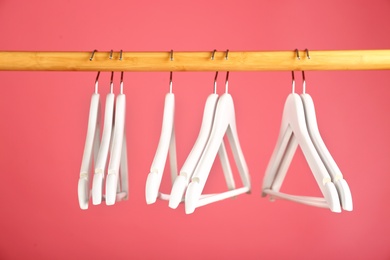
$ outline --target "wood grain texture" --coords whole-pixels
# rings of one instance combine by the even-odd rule
[[[299,51],[300,59],[297,59],[295,51],[229,51],[227,60],[225,60],[226,52],[216,52],[214,60],[211,59],[212,52],[173,52],[174,61],[170,61],[170,52],[123,52],[123,60],[119,60],[119,52],[113,52],[113,58],[109,59],[110,52],[96,52],[92,61],[90,61],[91,52],[50,52],[4,51],[0,52],[0,70],[7,71],[286,71],[293,70],[298,71],[303,70],[307,71],[312,70],[390,70],[390,50],[330,50],[328,51],[310,51],[310,60],[304,51]]]

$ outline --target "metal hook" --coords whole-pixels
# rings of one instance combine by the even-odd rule
[[[303,85],[303,94],[305,94],[306,90],[306,86],[305,73],[306,72],[302,71]]]
[[[225,60],[228,60],[228,57],[229,49],[227,49],[225,57]]]
[[[218,71],[217,70],[215,75],[214,82],[214,94],[216,94],[217,80],[218,75]]]
[[[120,56],[119,60],[122,61],[123,57],[123,52],[124,51],[120,50]]]
[[[228,83],[229,75],[229,71],[227,71],[225,83],[225,93],[228,93]]]
[[[296,55],[298,60],[300,60],[300,57],[298,49],[295,49]]]
[[[113,50],[111,50],[110,53],[109,59],[112,60],[113,56]]]
[[[292,71],[292,93],[295,93],[295,80],[294,71]]]
[[[310,59],[309,50],[307,49],[305,49],[306,55],[308,59]]]
[[[211,60],[214,60],[216,49],[214,49],[212,53]]]
[[[114,71],[111,72],[110,85],[110,93],[113,93],[113,81]]]
[[[174,59],[173,54],[173,50],[171,50],[170,55],[170,61],[173,61]]]
[[[124,73],[122,70],[121,74],[120,85],[120,94],[123,94],[123,79]]]
[[[173,73],[171,70],[170,75],[170,79],[169,86],[170,90],[169,90],[171,94],[172,92],[172,81]]]
[[[94,57],[95,53],[96,52],[97,52],[96,48],[95,50],[93,50],[92,54],[89,60],[92,61]]]
[[[100,71],[98,71],[95,81],[95,94],[99,93],[98,92],[98,80],[100,75]]]

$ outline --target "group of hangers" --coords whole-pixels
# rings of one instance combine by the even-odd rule
[[[179,172],[177,166],[175,132],[174,128],[175,98],[172,89],[172,72],[170,72],[169,91],[165,96],[165,100],[161,133],[157,149],[147,178],[145,192],[147,204],[154,204],[157,199],[168,200],[170,208],[176,209],[180,203],[184,203],[186,214],[193,213],[196,208],[245,193],[250,193],[251,187],[249,172],[240,144],[236,127],[234,103],[232,98],[228,91],[229,71],[226,75],[225,92],[219,97],[216,86],[218,71],[215,76],[213,92],[208,97],[204,108],[203,117],[199,133],[192,149]],[[284,108],[280,133],[273,153],[266,170],[262,187],[263,196],[270,195],[271,200],[276,199],[283,199],[317,207],[328,208],[334,212],[339,212],[343,209],[349,211],[353,209],[352,197],[349,187],[336,163],[327,149],[319,133],[313,100],[306,92],[306,83],[304,71],[302,71],[303,81],[303,93],[299,95],[295,93],[295,77],[292,71],[292,93],[288,95]],[[107,205],[113,205],[117,200],[127,199],[127,167],[126,144],[124,125],[125,101],[123,91],[123,71],[121,77],[121,93],[117,98],[114,121],[112,120],[113,110],[112,76],[111,80],[111,93],[107,95],[105,119],[101,145],[99,143],[99,95],[97,91],[97,78],[95,86],[95,92],[92,96],[87,136],[80,175],[78,194],[81,209],[88,208],[89,193],[89,174],[92,162],[92,151],[96,160],[92,189],[92,196],[93,204],[100,204],[104,197]],[[319,187],[324,198],[293,195],[279,192],[298,145],[300,146]],[[213,194],[202,194],[213,164],[218,154],[227,185],[229,191]],[[244,187],[236,188],[230,164],[223,139],[226,134]],[[172,183],[171,194],[160,193],[160,187],[168,154],[169,156]],[[112,145],[106,185],[106,196],[102,196],[102,185],[105,174],[106,162],[111,139]],[[121,162],[121,178],[118,177],[119,169],[119,162]],[[309,52],[306,48],[306,58],[310,59]],[[173,62],[173,50],[169,59]],[[214,60],[215,49],[210,59]],[[224,58],[228,60],[228,49]],[[296,49],[297,58],[300,59],[298,51]],[[119,96],[124,97],[119,102]],[[111,128],[115,129],[111,135]],[[116,185],[120,179],[121,183]]]
[[[125,200],[128,196],[128,176],[127,153],[125,124],[126,98],[123,92],[123,72],[121,72],[120,87],[120,92],[115,99],[113,79],[114,72],[111,73],[110,90],[106,97],[103,131],[100,140],[100,132],[101,124],[100,120],[101,114],[100,96],[98,92],[98,80],[101,72],[98,72],[95,82],[95,90],[91,98],[89,115],[87,133],[82,160],[78,185],[78,196],[79,204],[81,209],[87,209],[91,196],[93,205],[101,204],[104,199],[107,205],[113,205],[117,201]],[[92,190],[90,187],[90,180],[93,173]],[[105,184],[105,194],[103,193],[104,179],[106,179]],[[91,56],[92,61],[93,55],[96,49]],[[109,160],[108,166],[106,165]]]
[[[267,167],[263,182],[263,196],[270,195],[272,199],[276,198],[290,200],[295,202],[318,207],[328,208],[333,212],[341,212],[341,208],[347,211],[352,211],[353,207],[352,196],[348,185],[341,172],[324,143],[319,132],[317,123],[315,110],[313,101],[310,95],[306,93],[306,83],[304,71],[302,71],[303,83],[303,93],[299,95],[295,93],[295,83],[294,72],[292,72],[292,92],[286,99],[279,136],[274,151]],[[300,146],[324,198],[292,195],[279,192],[288,169],[298,145]],[[310,59],[309,52],[306,48],[307,59]],[[300,59],[298,51],[296,49],[297,58]]]
[[[161,134],[156,152],[147,179],[145,192],[147,204],[151,204],[156,202],[157,198],[164,200],[169,200],[169,207],[175,209],[183,201],[185,205],[185,212],[188,214],[193,213],[196,208],[205,205],[241,194],[250,192],[251,188],[249,173],[247,165],[240,145],[236,126],[234,105],[232,97],[228,92],[228,82],[229,72],[226,73],[225,93],[220,96],[217,93],[216,85],[218,73],[217,71],[215,76],[213,93],[208,96],[205,106],[200,130],[196,141],[184,164],[177,175],[176,145],[175,141],[174,122],[175,103],[172,91],[172,71],[170,77],[170,92],[166,94],[165,101]],[[219,155],[228,188],[228,191],[216,194],[202,194],[205,185],[217,154]],[[226,133],[239,172],[243,183],[243,187],[236,189],[234,180],[223,139]],[[159,190],[168,153],[169,152],[172,183],[171,194],[162,194]],[[214,60],[215,49],[211,58]],[[171,60],[173,60],[173,52],[171,52]],[[225,58],[228,59],[228,49]]]

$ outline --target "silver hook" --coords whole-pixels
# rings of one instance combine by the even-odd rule
[[[110,93],[113,93],[113,81],[114,71],[111,72],[110,85]]]
[[[121,74],[120,85],[120,94],[123,94],[123,79],[124,73],[122,70]]]
[[[212,53],[211,60],[214,60],[216,49],[214,49]]]
[[[109,59],[112,60],[113,56],[113,50],[111,50],[110,53]]]
[[[171,50],[170,55],[170,61],[173,61],[174,59],[173,54],[173,50]]]
[[[215,75],[214,82],[214,94],[216,94],[217,80],[218,75],[218,71],[217,70]]]
[[[300,57],[298,49],[295,49],[296,55],[298,60],[300,60]]]
[[[89,60],[92,61],[94,57],[95,53],[96,52],[97,52],[96,48],[95,50],[93,50],[92,54]]]
[[[229,49],[227,49],[225,57],[225,60],[228,60],[228,57]]]
[[[292,71],[292,93],[295,93],[295,80],[294,71]]]
[[[99,93],[98,92],[98,80],[100,75],[100,71],[98,71],[95,81],[95,94]]]
[[[306,86],[305,73],[306,72],[302,71],[303,85],[303,94],[305,94],[306,90]]]
[[[309,50],[307,49],[305,49],[306,55],[308,59],[310,59]]]
[[[225,93],[228,93],[228,83],[229,75],[229,71],[227,71],[225,83]]]
[[[170,92],[168,93],[172,93],[172,81],[173,73],[171,70],[170,74],[170,78],[169,87],[170,91],[169,89]]]
[[[120,56],[119,60],[122,61],[123,57],[123,52],[124,51],[120,50]]]

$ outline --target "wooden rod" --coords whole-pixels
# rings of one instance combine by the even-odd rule
[[[92,62],[90,59],[92,52],[54,52],[0,51],[0,70],[7,71],[256,71],[263,71],[338,70],[390,70],[390,50],[329,50],[327,51],[309,51],[310,60],[305,51],[299,51],[300,59],[297,59],[296,51],[229,51],[227,60],[225,51],[216,52],[213,61],[211,57],[213,52],[173,52],[173,60],[170,59],[171,55],[170,51],[164,52],[123,52],[121,61],[119,52],[114,52],[110,60],[110,52],[95,52]]]

